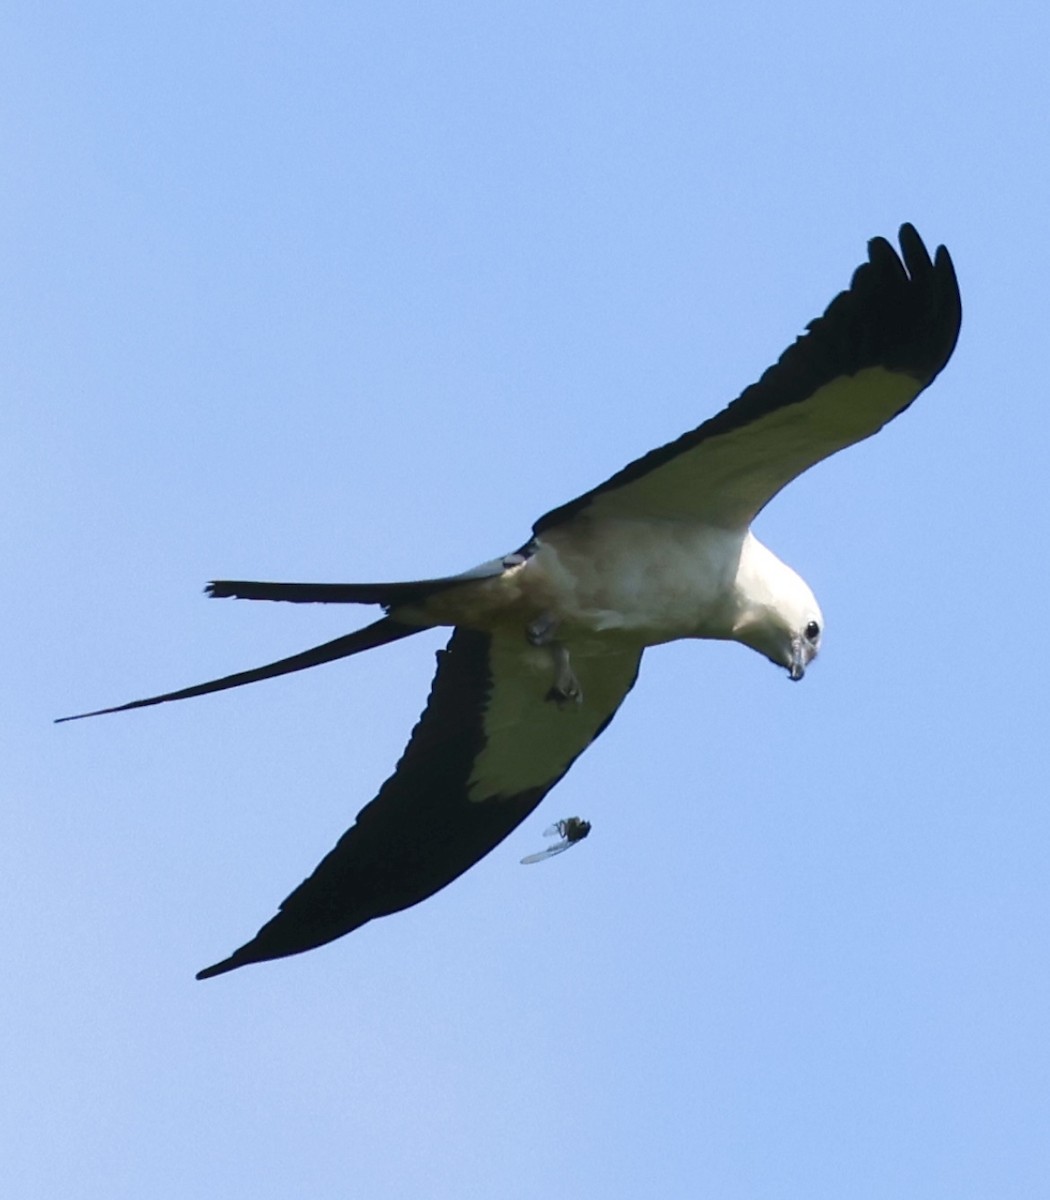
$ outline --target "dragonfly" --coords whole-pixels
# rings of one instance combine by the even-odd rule
[[[561,853],[587,837],[591,830],[591,823],[578,817],[571,817],[556,822],[544,831],[544,837],[559,837],[561,840],[552,844],[543,850],[526,856],[520,860],[522,864],[533,864]]]

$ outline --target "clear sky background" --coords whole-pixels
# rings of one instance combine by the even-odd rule
[[[0,1092],[4,1193],[20,1200],[219,1197],[819,1200],[1044,1197],[1050,1184],[1050,818],[1047,811],[1047,544],[1050,21],[1045,3],[303,3],[7,4],[0,19],[2,710]],[[815,587],[829,622],[822,657],[800,686],[742,647],[682,643],[647,653],[640,682],[609,732],[519,832],[433,900],[314,953],[197,984],[192,974],[244,942],[320,859],[389,772],[425,699],[439,633],[302,675],[188,703],[54,728],[51,718],[248,668],[346,632],[368,611],[206,601],[208,578],[365,579],[445,574],[521,545],[534,518],[715,412],[758,376],[847,281],[873,236],[909,222],[954,253],[966,310],[958,353],[934,388],[885,433],[812,471],[763,513],[757,531]],[[550,821],[576,813],[595,823],[587,843],[541,866],[519,867]]]

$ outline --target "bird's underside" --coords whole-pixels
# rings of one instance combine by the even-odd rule
[[[250,942],[197,978],[313,948],[436,893],[495,847],[525,818],[608,724],[635,680],[644,647],[683,637],[734,639],[761,652],[798,679],[818,650],[824,620],[806,583],[751,536],[750,521],[786,483],[838,449],[872,435],[909,405],[947,363],[958,335],[962,311],[952,263],[942,246],[932,262],[912,226],[900,229],[901,257],[879,237],[849,286],[761,378],[715,418],[621,470],[603,484],[540,518],[522,549],[457,576],[403,583],[348,584],[215,581],[207,587],[213,597],[313,603],[380,604],[386,615],[372,624],[301,654],[208,682],[81,716],[98,715],[221,691],[355,654],[440,624],[455,628],[438,666],[428,704],[395,771],[324,860]]]

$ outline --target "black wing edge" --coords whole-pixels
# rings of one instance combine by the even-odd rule
[[[311,875],[282,902],[279,913],[231,956],[197,973],[201,981],[249,964],[298,954],[337,939],[372,920],[416,905],[447,886],[502,842],[526,818],[572,766],[573,758],[551,780],[519,793],[478,801],[468,799],[467,788],[476,759],[484,745],[484,711],[493,686],[488,634],[458,629],[437,657],[438,665],[427,705],[392,776]],[[615,708],[594,734],[593,742],[613,719]]]
[[[938,245],[933,261],[916,229],[906,222],[898,231],[903,260],[885,238],[875,237],[868,242],[868,261],[857,268],[849,285],[761,377],[720,413],[673,441],[632,462],[597,487],[542,516],[533,527],[536,535],[577,515],[597,495],[632,482],[704,440],[730,432],[776,410],[803,401],[831,380],[875,365],[908,374],[927,387],[948,362],[958,340],[962,316],[961,299],[955,270],[947,248]]]
[[[448,884],[507,836],[541,800],[545,788],[489,804],[471,803],[465,794],[474,761],[483,746],[483,708],[492,688],[488,635],[458,629],[437,658],[438,666],[425,709],[394,772],[312,874],[284,900],[277,915],[259,930],[257,935],[228,958],[197,973],[203,980],[247,964],[301,953],[343,936],[374,918],[415,905]]]

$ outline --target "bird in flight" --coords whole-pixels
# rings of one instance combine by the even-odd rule
[[[249,942],[196,976],[200,979],[312,949],[434,895],[493,849],[526,818],[609,723],[634,684],[645,648],[682,638],[733,640],[753,648],[798,681],[820,649],[825,620],[809,585],[750,532],[753,519],[786,484],[826,457],[877,432],[907,408],[947,364],[962,323],[960,297],[951,257],[942,245],[931,259],[915,228],[906,224],[899,230],[900,256],[886,239],[875,237],[849,285],[761,377],[722,411],[686,434],[630,463],[602,484],[540,517],[522,548],[454,576],[410,582],[361,584],[213,581],[206,589],[211,596],[302,603],[350,603],[382,606],[385,615],[371,625],[289,658],[184,689],[79,716],[95,716],[220,691],[350,656],[439,625],[454,629],[438,663],[428,703],[394,772],[328,855]]]

